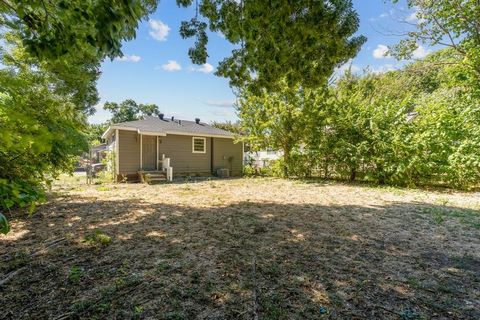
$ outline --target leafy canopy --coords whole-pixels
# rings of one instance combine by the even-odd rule
[[[480,78],[480,6],[478,0],[408,0],[408,6],[416,10],[417,23],[413,27],[406,35],[407,37],[394,47],[392,53],[401,58],[411,58],[414,50],[418,47],[419,43],[426,44],[430,46],[441,45],[451,48],[462,57],[457,62],[468,68],[476,79],[477,86]],[[392,0],[396,4],[399,0]]]
[[[144,116],[157,116],[160,112],[158,106],[154,104],[137,104],[133,99],[128,99],[120,103],[108,102],[105,103],[103,108],[108,111],[112,112],[112,117],[110,121],[113,123],[117,123],[137,120]]]
[[[330,178],[369,181],[399,185],[425,185],[438,184],[466,188],[478,187],[480,183],[480,122],[479,99],[468,76],[469,72],[462,64],[452,63],[460,58],[456,50],[446,49],[431,54],[425,60],[409,64],[402,70],[380,74],[354,75],[348,72],[333,85],[314,89],[290,90],[286,88],[279,94],[253,95],[246,90],[239,101],[239,114],[243,130],[248,134],[245,138],[255,149],[271,147],[284,152],[284,157],[280,164],[287,169],[282,175],[302,177],[318,176]]]
[[[4,66],[0,70],[0,211],[8,210],[14,207],[26,207],[32,213],[36,200],[43,200],[42,182],[47,183],[59,173],[71,171],[77,155],[88,148],[83,132],[86,112],[84,108],[96,100],[96,90],[90,91],[89,75],[74,66],[69,66],[66,60],[51,62],[39,62],[28,54],[21,45],[19,39],[12,34],[7,34],[3,40],[11,49],[7,52],[1,52],[0,63]],[[78,79],[62,77],[66,69],[77,73]]]
[[[353,36],[359,27],[358,15],[353,9],[351,0],[303,0],[287,1],[283,0],[269,1],[243,0],[239,1],[225,0],[177,0],[177,4],[182,7],[195,6],[196,13],[192,19],[181,22],[180,33],[183,38],[195,38],[195,43],[188,53],[193,63],[202,65],[208,59],[207,45],[208,41],[207,28],[214,32],[221,32],[228,41],[236,45],[231,55],[223,60],[218,67],[217,75],[229,78],[231,86],[238,87],[250,85],[260,88],[275,89],[277,80],[285,78],[290,85],[299,83],[307,87],[313,87],[325,81],[335,68],[356,55],[365,40],[364,36]],[[134,39],[139,22],[155,10],[158,2],[154,0],[138,0],[134,1],[108,0],[87,1],[83,0],[44,0],[40,1],[0,0],[0,24],[19,33],[26,49],[41,60],[54,60],[73,53],[94,58],[98,62],[107,57],[112,58],[122,55],[121,48],[122,41]]]

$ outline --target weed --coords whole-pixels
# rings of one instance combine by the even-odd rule
[[[448,293],[446,294],[452,293],[452,289],[450,287],[447,283],[442,282],[437,285],[437,290],[443,293]]]
[[[144,309],[143,306],[139,305],[140,306],[134,306],[134,318],[136,319],[140,319],[143,313],[144,313]]]
[[[442,197],[438,198],[435,202],[436,203],[443,206],[447,206],[447,203],[448,205],[450,201],[449,199],[444,197]]]
[[[113,190],[109,187],[105,186],[100,185],[102,186],[97,187],[96,190],[99,191],[108,191]]]
[[[91,234],[85,236],[84,239],[87,242],[94,245],[107,245],[111,243],[111,237],[105,234],[100,230],[99,229],[95,229]]]
[[[425,208],[420,212],[431,215],[433,219],[436,224],[441,224],[445,222],[446,218],[455,218],[459,222],[464,225],[472,227],[476,229],[480,229],[480,214],[477,210],[467,209],[437,208],[439,207],[428,207],[430,208]]]
[[[69,282],[76,284],[78,284],[83,276],[84,273],[83,269],[76,266],[72,266],[69,271],[68,278]]]
[[[413,288],[415,289],[420,288],[421,285],[419,280],[417,278],[413,277],[408,277],[407,280],[408,285]]]

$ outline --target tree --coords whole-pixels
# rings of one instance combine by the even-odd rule
[[[253,151],[268,148],[272,148],[275,150],[281,150],[283,154],[283,175],[288,178],[289,174],[288,167],[290,163],[290,157],[293,150],[299,147],[302,141],[304,125],[303,119],[303,115],[307,107],[305,103],[307,93],[303,90],[298,88],[292,89],[285,83],[280,92],[270,93],[264,90],[259,94],[253,93],[249,90],[241,91],[237,104],[241,127],[247,134],[244,138]]]
[[[240,122],[236,121],[238,122],[227,121],[223,122],[212,121],[211,126],[227,131],[240,135],[242,134],[242,130],[241,127]]]
[[[358,16],[353,9],[351,0],[316,0],[277,1],[271,2],[248,0],[237,1],[217,0],[177,0],[177,4],[182,7],[196,6],[196,14],[191,20],[182,22],[180,32],[183,38],[196,38],[195,44],[188,52],[193,64],[204,64],[208,56],[206,47],[208,42],[207,27],[212,31],[224,34],[226,39],[237,46],[228,57],[221,62],[217,70],[217,75],[229,78],[232,86],[254,85],[260,88],[274,88],[278,79],[286,78],[289,84],[299,83],[307,87],[313,87],[325,81],[337,66],[341,65],[356,54],[366,39],[361,36],[354,36],[359,26]],[[134,38],[139,21],[148,17],[157,7],[157,0],[123,1],[113,0],[85,1],[81,0],[20,1],[14,0],[0,0],[0,24],[19,33],[27,50],[41,60],[56,60],[73,53],[94,57],[97,63],[107,57],[112,58],[122,55],[121,42]]]
[[[239,114],[242,126],[248,129],[246,138],[256,149],[272,146],[280,150],[288,150],[282,164],[288,168],[283,174],[292,177],[322,176],[329,178],[369,181],[375,183],[413,186],[418,185],[445,185],[464,188],[478,187],[480,180],[480,126],[479,98],[472,90],[469,73],[462,65],[449,63],[459,58],[454,49],[444,49],[431,54],[423,60],[411,63],[403,69],[382,74],[367,73],[362,75],[346,73],[330,86],[313,89],[283,90],[281,94],[250,95],[245,93],[239,101]],[[291,150],[283,146],[294,144]]]
[[[107,129],[109,125],[109,122],[103,122],[105,123],[95,124],[89,124],[87,128],[87,132],[86,133],[89,146],[93,146],[101,144],[102,138],[101,138],[103,134]]]
[[[147,116],[158,115],[159,111],[158,107],[154,104],[137,104],[133,99],[127,99],[119,104],[112,102],[106,102],[103,108],[113,114],[110,121],[113,123],[117,123],[137,120],[143,116]]]
[[[136,29],[141,19],[146,17],[156,9],[157,0],[124,1],[112,0],[91,1],[75,0],[48,0],[34,1],[0,0],[0,25],[4,25],[10,29],[20,34],[24,45],[28,51],[41,60],[55,60],[73,52],[89,52],[101,60],[106,57],[113,58],[122,54],[121,49],[122,41],[134,39],[136,33]]]
[[[401,41],[398,45],[394,46],[392,51],[397,57],[404,58],[411,58],[414,50],[418,47],[419,43],[426,44],[430,46],[441,45],[451,48],[462,58],[454,61],[468,67],[473,73],[477,87],[480,76],[480,6],[478,0],[408,0],[409,7],[416,10],[415,14],[418,21],[407,34],[407,38]],[[391,0],[395,3],[399,0]]]
[[[0,62],[3,66],[0,72],[0,211],[9,210],[15,207],[26,207],[31,213],[37,201],[43,198],[42,183],[48,183],[61,172],[71,172],[77,155],[88,149],[83,131],[85,127],[85,114],[78,111],[79,107],[89,105],[88,87],[75,87],[84,80],[70,82],[59,76],[65,70],[52,70],[52,64],[38,62],[30,56],[11,34],[3,39],[13,48],[8,52],[3,52],[0,58]],[[60,67],[62,62],[54,65]],[[77,70],[73,66],[71,70]],[[81,77],[82,73],[76,74]]]

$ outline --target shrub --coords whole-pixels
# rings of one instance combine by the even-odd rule
[[[91,244],[96,245],[101,245],[105,246],[111,243],[111,237],[107,235],[100,230],[96,228],[93,232],[85,236],[85,241]]]

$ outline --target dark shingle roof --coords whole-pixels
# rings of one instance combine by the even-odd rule
[[[211,136],[217,136],[234,137],[233,133],[217,128],[211,126],[205,123],[199,122],[198,125],[195,121],[179,120],[177,119],[173,120],[165,118],[163,120],[157,117],[150,116],[141,120],[119,123],[112,125],[110,129],[123,128],[130,128],[139,130],[139,132],[156,132],[166,134],[176,134],[174,133],[183,134],[200,135]]]

